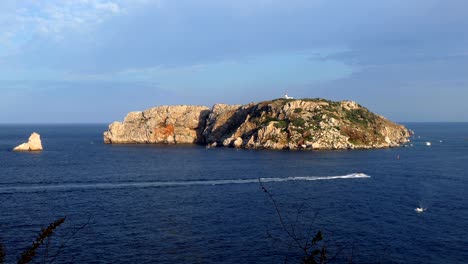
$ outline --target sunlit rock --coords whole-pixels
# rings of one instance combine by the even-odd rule
[[[42,151],[43,149],[41,139],[39,134],[34,132],[34,133],[31,134],[27,143],[23,143],[13,149],[15,151]]]

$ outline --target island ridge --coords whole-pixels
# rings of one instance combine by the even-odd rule
[[[104,134],[104,142],[108,144],[205,144],[209,146],[218,146],[255,149],[363,149],[397,147],[409,141],[411,134],[410,130],[383,117],[372,112],[353,101],[346,101],[336,102],[323,99],[277,99],[269,101],[239,105],[216,104],[211,109],[204,106],[159,106],[140,112],[132,112],[127,115],[123,122],[113,122]]]

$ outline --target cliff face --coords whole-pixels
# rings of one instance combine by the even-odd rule
[[[243,148],[294,149],[340,149],[396,147],[408,141],[410,132],[405,128],[371,112],[354,102],[349,101],[335,102],[319,99],[304,99],[300,100],[278,99],[276,100],[249,104],[244,106],[217,104],[211,110],[205,107],[183,106],[166,106],[153,108],[142,112],[135,112],[128,114],[123,123],[112,123],[104,136],[105,143],[194,143]]]
[[[145,143],[151,144],[160,143],[170,144],[173,143],[204,143],[202,132],[205,126],[206,119],[210,112],[209,107],[199,106],[163,106],[149,109],[142,112],[131,112],[125,118],[123,123],[115,122],[110,125],[108,131],[104,133],[104,143],[124,144]]]

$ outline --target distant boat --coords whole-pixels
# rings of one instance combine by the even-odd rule
[[[422,213],[428,209],[425,208],[419,207],[415,209],[415,212],[420,213]]]
[[[430,142],[426,142],[426,146],[431,146],[433,144]]]

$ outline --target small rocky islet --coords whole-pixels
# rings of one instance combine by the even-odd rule
[[[278,99],[269,101],[239,105],[216,104],[211,108],[203,106],[160,106],[137,112],[130,112],[125,118],[123,122],[115,122],[109,125],[108,131],[104,132],[104,142],[108,144],[201,144],[209,146],[220,146],[253,149],[296,149],[318,150],[341,149],[367,149],[397,147],[409,141],[412,132],[403,126],[390,121],[382,116],[373,113],[364,107],[352,101],[346,101],[336,102],[323,99]]]
[[[33,152],[42,151],[43,149],[40,135],[38,133],[34,132],[29,136],[28,142],[23,143],[17,146],[13,149],[13,151],[20,152]]]

